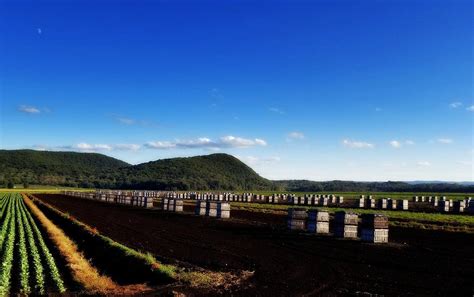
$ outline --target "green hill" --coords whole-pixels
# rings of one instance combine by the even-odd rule
[[[233,156],[222,154],[182,158],[165,159],[141,164],[133,166],[119,160],[99,154],[87,153],[38,151],[30,150],[0,150],[0,185],[4,185],[11,180],[16,184],[26,182],[30,184],[109,188],[139,189],[186,190],[190,189],[209,190],[213,189],[228,190],[270,189],[273,183],[261,177],[249,167]]]
[[[114,181],[112,173],[121,168],[131,166],[127,163],[104,155],[93,153],[61,152],[26,150],[0,150],[0,186],[11,180],[15,183],[24,183],[25,181],[30,184],[73,186],[87,186],[92,187],[102,180],[106,183]]]
[[[123,169],[124,176],[122,187],[127,188],[179,189],[186,190],[188,189],[233,190],[270,189],[272,185],[270,181],[261,177],[252,169],[233,156],[225,154],[211,154],[211,155],[182,158],[165,159],[141,164]]]

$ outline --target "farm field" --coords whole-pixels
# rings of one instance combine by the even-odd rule
[[[272,296],[277,295],[354,295],[362,292],[390,296],[404,295],[429,296],[471,296],[474,290],[471,277],[474,272],[474,236],[467,232],[449,232],[401,226],[390,226],[390,243],[386,245],[365,244],[358,241],[336,239],[325,236],[314,236],[302,233],[286,231],[285,215],[268,209],[247,209],[233,203],[232,218],[226,221],[193,216],[193,204],[185,204],[183,214],[170,213],[111,204],[53,194],[38,194],[34,196],[96,229],[102,234],[118,242],[139,250],[149,252],[164,263],[194,267],[200,267],[209,271],[232,274],[238,286],[219,287],[219,293],[247,296],[252,295]],[[202,294],[217,293],[210,288],[209,291],[198,291]],[[183,292],[190,288],[183,286],[175,290]]]
[[[67,294],[129,295],[147,293],[161,292],[163,286],[175,281],[175,267],[162,265],[149,255],[142,254],[125,246],[121,245],[110,239],[62,214],[50,212],[46,215],[39,207],[26,196],[15,193],[0,193],[0,296],[17,295],[34,295]],[[127,266],[127,269],[114,270],[112,258]],[[97,259],[104,254],[108,254],[109,258],[102,258],[109,262],[89,260]],[[58,217],[64,218],[60,226],[51,220],[54,216],[54,221],[59,221]],[[102,255],[100,250],[97,246],[102,247]],[[91,247],[86,251],[85,246]]]
[[[0,255],[2,268],[0,271],[0,297],[9,293],[32,294],[61,293],[65,292],[67,288],[65,278],[67,278],[67,274],[60,266],[60,261],[54,257],[53,252],[48,246],[47,239],[40,230],[37,223],[25,205],[19,194],[10,194],[0,193]]]

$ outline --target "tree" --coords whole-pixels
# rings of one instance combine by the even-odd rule
[[[9,182],[8,180],[7,187],[9,189],[13,189],[14,188],[14,184],[12,180],[10,180]]]

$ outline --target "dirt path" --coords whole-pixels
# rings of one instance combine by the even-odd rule
[[[194,216],[190,214],[176,214],[141,209],[49,194],[36,196],[99,230],[103,234],[132,247],[164,258],[173,259],[216,270],[255,270],[252,285],[232,294],[236,295],[295,296],[320,294],[331,295],[353,294],[367,292],[374,294],[414,296],[471,296],[474,291],[472,281],[474,273],[474,235],[407,229],[391,229],[391,245],[380,246],[351,241],[286,232],[284,215],[260,214],[241,210],[232,212],[233,219],[226,221]],[[185,211],[193,210],[186,206]]]

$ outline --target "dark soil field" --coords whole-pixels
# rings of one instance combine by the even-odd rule
[[[172,263],[174,261],[217,271],[254,271],[253,277],[245,284],[225,295],[258,296],[292,296],[313,295],[336,296],[342,295],[429,296],[472,296],[474,292],[474,238],[472,234],[401,228],[390,228],[390,245],[367,244],[356,241],[336,239],[328,236],[319,236],[285,231],[286,221],[283,215],[259,213],[242,210],[231,212],[232,220],[222,220],[194,216],[192,206],[186,206],[184,214],[169,213],[158,210],[149,210],[110,204],[52,194],[35,195],[35,196],[82,221],[115,240],[138,250],[151,252],[159,258]]]

